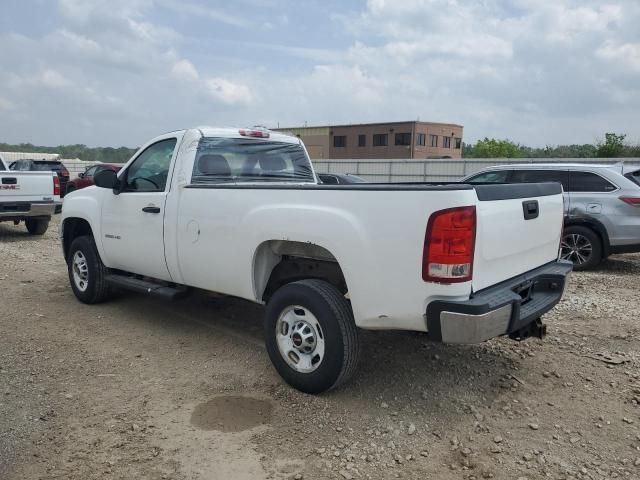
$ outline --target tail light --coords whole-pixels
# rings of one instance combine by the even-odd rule
[[[635,197],[621,196],[620,199],[621,200],[629,205],[636,207],[640,207],[640,197]]]
[[[54,196],[60,196],[61,194],[61,186],[59,178],[57,175],[53,175],[53,192]]]
[[[240,129],[239,132],[240,135],[243,136],[258,138],[269,138],[271,134],[267,131],[263,130],[254,130]]]
[[[475,206],[469,206],[442,210],[434,213],[429,219],[424,244],[423,254],[422,277],[424,281],[447,283],[456,283],[470,281],[472,276],[476,230],[476,211]]]

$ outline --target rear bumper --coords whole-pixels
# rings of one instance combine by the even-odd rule
[[[432,302],[428,305],[426,314],[429,334],[434,340],[449,343],[478,343],[502,335],[516,336],[533,324],[545,313],[552,309],[561,299],[567,284],[567,277],[572,269],[572,263],[560,260],[546,265],[476,293],[468,301],[446,301],[440,300]]]
[[[31,217],[48,217],[61,212],[62,204],[60,203],[48,202],[0,202],[0,220],[19,220]]]

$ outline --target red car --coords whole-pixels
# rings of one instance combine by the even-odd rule
[[[86,168],[85,172],[79,174],[77,178],[70,180],[67,184],[66,192],[67,194],[73,191],[94,185],[94,178],[96,174],[104,170],[111,170],[117,173],[122,167],[122,165],[114,164],[101,164]]]

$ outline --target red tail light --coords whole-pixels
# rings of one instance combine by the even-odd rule
[[[621,196],[623,197],[619,197],[622,201],[632,206],[636,207],[640,207],[640,197],[631,197]]]
[[[474,205],[443,210],[433,213],[429,219],[424,244],[423,256],[422,277],[424,281],[444,283],[456,283],[470,281],[472,276],[476,230],[476,210]]]
[[[60,196],[61,194],[61,186],[59,178],[57,175],[53,175],[53,184],[54,196]]]

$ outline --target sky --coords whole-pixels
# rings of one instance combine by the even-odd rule
[[[46,145],[81,143],[93,146],[136,146],[163,132],[200,125],[229,126],[295,126],[414,120],[464,124],[464,140],[469,143],[484,137],[506,138],[532,146],[597,142],[609,131],[627,134],[627,141],[640,144],[640,1],[634,0],[236,0],[0,0],[0,141]]]

